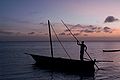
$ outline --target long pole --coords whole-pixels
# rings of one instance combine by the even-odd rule
[[[50,21],[48,19],[48,23],[49,33],[50,42],[51,52],[52,59],[53,57],[53,50],[52,41],[51,34]]]
[[[75,40],[79,42],[79,40],[77,38],[71,31],[63,21],[62,19],[61,21],[69,31],[71,34],[75,39]],[[93,61],[89,54],[88,54],[86,50],[85,51],[90,59]],[[99,69],[99,66],[98,68],[97,64],[94,65]]]

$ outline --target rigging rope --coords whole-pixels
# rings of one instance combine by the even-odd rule
[[[71,59],[70,55],[68,53],[60,40],[57,35],[52,25],[51,26],[51,27],[55,35],[63,49],[69,58]]]

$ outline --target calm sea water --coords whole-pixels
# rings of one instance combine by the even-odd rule
[[[120,52],[108,53],[102,52],[103,49],[120,49],[120,42],[86,42],[86,44],[88,47],[88,52],[93,59],[102,60],[111,60],[115,62],[101,63],[96,63],[99,67],[102,70],[97,70],[97,67],[96,69],[95,76],[93,77],[85,77],[78,75],[54,72],[52,72],[49,70],[42,69],[34,67],[33,65],[35,62],[32,58],[31,56],[24,54],[25,53],[40,54],[38,55],[50,56],[49,46],[49,42],[0,42],[0,80],[120,80]],[[79,59],[79,46],[77,46],[76,42],[63,42],[63,44],[68,52],[72,59]],[[53,47],[54,45],[54,56],[57,57],[69,58],[65,53],[64,51],[58,42],[54,42]],[[87,58],[88,58],[86,54],[85,56]]]

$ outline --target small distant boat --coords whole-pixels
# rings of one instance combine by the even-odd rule
[[[120,50],[103,50],[103,52],[116,52],[120,51]]]
[[[51,53],[51,57],[46,56],[42,56],[33,54],[25,53],[27,54],[31,56],[32,56],[32,58],[37,62],[35,64],[41,67],[48,68],[53,70],[66,71],[64,72],[68,71],[67,72],[79,73],[82,74],[80,73],[87,75],[92,75],[93,76],[95,71],[94,64],[95,66],[95,61],[93,60],[89,60],[87,61],[83,60],[85,61],[71,59],[67,59],[63,58],[53,57],[52,41],[51,36],[50,23],[48,19],[49,34],[50,39]]]

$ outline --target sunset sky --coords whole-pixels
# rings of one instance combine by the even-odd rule
[[[59,37],[63,40],[72,40],[72,38],[69,33],[68,31],[61,22],[61,19],[66,23],[71,30],[75,36],[79,38],[79,40],[105,40],[120,40],[120,0],[0,0],[0,41],[24,41],[28,40],[33,41],[41,41],[48,40],[48,33],[47,20],[49,19]]]

